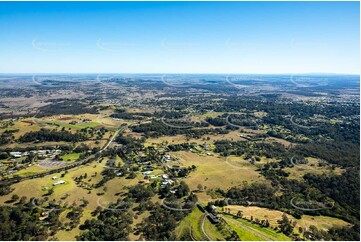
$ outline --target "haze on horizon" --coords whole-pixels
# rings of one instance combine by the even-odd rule
[[[359,2],[102,2],[0,2],[0,73],[212,73],[217,74],[240,73],[270,74],[293,73],[328,73],[359,74],[360,60],[360,28],[359,24],[360,12]]]

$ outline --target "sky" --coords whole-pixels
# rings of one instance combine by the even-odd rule
[[[360,74],[360,2],[31,2],[0,2],[0,73],[221,73],[225,74],[238,73],[274,74],[279,73],[333,73]]]

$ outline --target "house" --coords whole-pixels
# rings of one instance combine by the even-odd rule
[[[44,212],[40,214],[42,215],[39,217],[39,220],[42,221],[47,218],[48,218],[49,214],[48,212]]]
[[[54,180],[58,178],[57,176],[53,176],[52,179]]]
[[[173,180],[169,179],[166,180],[161,183],[161,186],[165,186],[169,184],[170,185],[171,185],[175,182]]]
[[[175,194],[176,193],[178,189],[173,189],[175,190],[170,190],[170,193]]]
[[[59,180],[59,181],[53,184],[53,186],[60,185],[61,184],[65,184],[65,181],[61,180]]]
[[[163,179],[168,179],[170,177],[166,174],[162,174],[164,175],[161,175]]]
[[[14,158],[21,158],[22,157],[22,153],[20,152],[10,152],[10,156],[12,156]]]

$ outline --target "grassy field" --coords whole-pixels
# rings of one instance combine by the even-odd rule
[[[318,165],[319,161],[319,159],[314,158],[310,157],[306,157],[306,158],[309,162],[306,164],[296,164],[294,167],[290,168],[286,168],[283,170],[290,173],[289,178],[290,179],[295,179],[299,180],[303,179],[303,176],[308,173],[315,174],[339,175],[341,175],[344,170],[340,168],[337,167],[333,170],[329,164],[325,163],[325,165],[324,166],[320,166]]]
[[[285,235],[270,228],[263,227],[257,224],[254,224],[243,219],[237,218],[232,217],[234,216],[228,215],[224,215],[223,217],[229,224],[233,224],[232,223],[236,226],[238,226],[257,236],[258,237],[262,238],[262,240],[269,240],[286,241],[290,241],[291,239]]]
[[[207,240],[207,238],[203,233],[201,227],[202,218],[204,214],[204,213],[199,210],[196,206],[193,211],[189,214],[187,215],[185,219],[182,220],[175,230],[175,232],[177,240],[178,240],[183,237],[190,238],[188,237],[193,238],[192,237],[196,240],[198,240],[202,241]],[[206,219],[204,227],[205,231],[209,237],[210,236],[213,240],[224,240],[223,236],[220,233],[215,226],[210,223],[208,219]],[[190,236],[191,233],[191,237]]]
[[[212,224],[208,218],[206,218],[204,224],[204,229],[207,235],[214,241],[216,241],[225,240],[224,236],[221,233],[217,228],[216,226]]]
[[[107,157],[101,163],[95,162],[72,169],[63,177],[61,172],[44,177],[13,184],[14,191],[5,196],[0,196],[0,204],[4,204],[14,194],[25,196],[29,199],[34,197],[41,198],[48,196],[50,200],[54,199],[59,201],[66,196],[62,202],[81,204],[84,198],[90,203],[84,208],[84,213],[80,220],[80,224],[91,217],[91,213],[100,204],[114,203],[119,198],[128,191],[128,187],[138,184],[144,177],[138,172],[135,179],[127,179],[123,177],[117,177],[107,182],[102,188],[90,188],[103,178],[101,173],[105,168]],[[185,181],[192,190],[197,190],[200,183],[204,188],[204,192],[197,192],[199,201],[205,203],[214,200],[209,191],[218,188],[225,190],[236,186],[240,187],[245,183],[268,182],[257,170],[259,165],[273,160],[263,157],[254,165],[241,157],[232,156],[227,158],[221,157],[211,151],[211,156],[206,155],[204,150],[195,149],[194,152],[188,151],[169,152],[172,156],[180,159],[178,165],[185,167],[196,166],[195,170],[190,173],[188,177],[179,179]],[[17,121],[9,129],[19,129],[20,131],[14,134],[16,138],[30,131],[36,131],[43,127],[52,128],[71,128],[73,133],[81,129],[103,126],[110,130],[97,145],[94,140],[82,142],[91,147],[102,147],[107,143],[106,139],[110,137],[115,129],[121,124],[132,122],[121,120],[115,120],[109,117],[109,109],[99,114],[69,115],[60,115],[48,117],[41,119],[35,119],[38,123],[30,123],[35,120],[30,118]],[[222,215],[229,226],[236,231],[241,240],[291,240],[286,236],[270,228],[265,228],[242,219],[238,219],[228,215]],[[245,129],[243,133],[238,130],[222,135],[207,135],[199,139],[193,139],[187,140],[184,135],[180,135],[169,137],[151,138],[147,139],[145,146],[164,143],[175,144],[189,142],[195,142],[199,144],[208,144],[212,149],[214,141],[226,139],[236,141],[245,140],[240,134],[252,136],[265,131]],[[178,226],[175,231],[177,239],[185,238],[193,238],[197,240],[208,240],[201,228],[203,213],[196,207]],[[252,206],[247,207],[241,206],[228,206],[235,215],[241,209],[244,218],[252,218],[262,220],[267,219],[274,228],[278,226],[277,220],[281,219],[283,212]],[[299,220],[288,214],[289,218],[297,222],[295,233],[300,226],[305,230],[312,225],[325,230],[335,226],[341,227],[352,225],[342,220],[324,216],[311,216],[305,215]],[[290,174],[289,179],[301,179],[305,173],[321,174],[326,173],[340,174],[344,171],[337,167],[333,171],[329,165],[319,167],[317,159],[309,158],[309,163],[285,169]],[[204,223],[205,232],[213,240],[225,240],[224,236],[207,218]],[[60,231],[54,236],[61,240],[75,240],[75,236],[81,232],[78,227],[69,231]],[[45,171],[46,169],[34,165],[16,173],[16,175],[25,176]],[[47,142],[38,144],[11,144],[6,147],[22,147],[67,144],[64,142]],[[78,159],[81,153],[71,153],[62,156],[63,160],[72,162]],[[134,219],[133,228],[151,213],[147,211]],[[212,113],[204,115],[195,116],[194,120],[201,120],[207,117],[216,117],[221,113]],[[291,143],[281,139],[267,138],[287,146]],[[74,178],[87,175],[80,184],[75,183]],[[60,217],[61,222],[68,222],[65,211]],[[157,169],[152,172],[152,175],[164,174],[163,170]],[[65,184],[53,186],[54,181],[64,180]],[[131,234],[130,239],[135,240],[139,239],[139,235]],[[142,134],[131,132],[127,133],[138,138]],[[117,162],[123,164],[121,158],[117,157]],[[54,193],[47,195],[50,189],[54,189]],[[159,198],[155,195],[154,202],[159,202]],[[59,177],[53,181],[52,176]],[[76,120],[76,124],[69,123]]]
[[[227,134],[211,135],[206,135],[204,136],[200,139],[189,139],[188,141],[185,135],[168,136],[156,138],[147,138],[145,146],[155,145],[156,144],[160,144],[164,142],[166,142],[169,144],[177,144],[189,142],[190,143],[195,142],[201,144],[207,144],[209,145],[214,143],[214,141],[219,140],[225,140],[225,139],[234,141],[238,141],[245,140],[244,138],[240,137],[240,135],[239,131],[231,131],[231,132]],[[209,137],[210,139],[208,140],[205,138]]]
[[[78,159],[82,153],[69,153],[71,154],[66,154],[61,157],[63,160],[64,161],[70,161],[72,162]]]
[[[55,236],[58,239],[64,241],[73,241],[77,240],[74,238],[81,233],[81,231],[78,226],[75,228],[69,231],[63,230],[58,231]],[[86,209],[83,211],[83,215],[80,220],[80,224],[82,224],[88,219],[94,218],[91,214],[92,211],[87,209]],[[62,217],[59,221],[64,222],[68,219],[64,218],[66,214],[64,213],[63,212]]]
[[[15,130],[19,129],[19,131],[14,133],[13,134],[15,138],[16,139],[28,132],[41,130],[40,129],[41,127],[35,124],[27,123],[22,121],[32,121],[32,119],[28,118],[29,119],[18,120],[20,121],[15,121],[13,126],[11,126],[3,130]]]
[[[225,207],[231,209],[231,214],[237,214],[238,211],[242,211],[243,217],[250,219],[252,215],[254,219],[258,218],[259,220],[263,220],[267,219],[269,222],[271,227],[277,227],[278,225],[277,220],[280,220],[282,218],[283,212],[275,210],[253,206],[249,206],[245,207],[245,206],[232,205]],[[298,228],[301,227],[305,230],[311,225],[315,225],[318,229],[322,229],[326,230],[332,227],[339,227],[350,226],[350,224],[340,219],[324,216],[315,216],[303,215],[301,219],[297,219],[292,216],[287,214],[290,219],[297,222],[297,224],[295,228],[295,232],[298,232]]]
[[[72,169],[63,177],[61,177],[61,173],[52,174],[44,177],[30,180],[26,180],[12,185],[14,191],[9,194],[4,196],[0,196],[0,204],[3,204],[10,199],[13,194],[16,194],[20,196],[25,196],[29,199],[34,198],[43,198],[52,187],[54,189],[54,193],[48,196],[50,201],[54,199],[62,204],[66,202],[70,204],[74,202],[78,205],[82,204],[82,199],[86,199],[89,203],[84,209],[84,213],[80,221],[81,225],[86,219],[91,218],[91,212],[94,211],[99,204],[108,204],[115,201],[119,198],[119,194],[128,191],[127,187],[138,184],[139,181],[143,179],[142,175],[139,173],[135,179],[127,179],[124,177],[117,177],[109,181],[105,185],[106,188],[102,187],[97,189],[93,188],[90,192],[87,188],[92,184],[98,183],[102,178],[101,171],[104,169],[106,158],[101,163],[95,162]],[[57,238],[61,240],[75,240],[75,236],[79,234],[80,230],[76,228],[70,231],[59,231],[56,235]],[[87,178],[80,184],[76,184],[74,180],[75,177],[83,176],[87,173]],[[66,181],[64,184],[53,186],[53,183],[60,180]],[[31,169],[39,169],[35,166],[23,171],[31,172]],[[66,221],[65,215],[62,214],[60,220]],[[54,176],[58,176],[56,180],[51,179]],[[65,200],[60,199],[65,196],[67,196]]]
[[[214,189],[219,187],[225,190],[229,188],[235,186],[241,186],[243,181],[247,181],[248,183],[264,181],[266,180],[255,170],[257,169],[255,166],[244,169],[237,169],[231,166],[226,163],[226,159],[214,156],[200,156],[194,153],[187,151],[180,151],[178,152],[169,152],[173,156],[181,158],[181,165],[186,167],[194,165],[197,167],[195,171],[191,172],[188,178],[184,178],[184,180],[189,186],[191,190],[197,190],[198,183],[207,189]],[[211,197],[204,192],[197,194],[201,202],[207,202],[211,200]]]
[[[37,165],[33,165],[31,166],[26,168],[18,171],[19,172],[14,173],[14,175],[25,176],[31,175],[46,171],[48,169],[40,167]]]
[[[228,221],[227,224],[235,231],[236,231],[239,237],[242,241],[263,241],[264,239],[243,228],[244,227],[240,227],[236,222]]]

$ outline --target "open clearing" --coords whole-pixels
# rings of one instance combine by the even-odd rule
[[[207,238],[204,234],[201,227],[202,222],[202,218],[204,214],[200,211],[198,207],[196,206],[193,211],[184,218],[180,223],[175,230],[175,232],[177,240],[180,240],[182,238],[186,238],[191,241],[193,237],[196,241],[203,241],[207,240]],[[206,218],[204,226],[204,232],[213,240],[225,240],[222,235],[213,224],[211,224],[207,218]]]
[[[231,214],[237,214],[238,211],[242,211],[243,218],[251,219],[252,215],[254,219],[258,218],[260,220],[268,220],[271,227],[277,227],[278,225],[277,220],[282,219],[283,212],[275,210],[253,206],[247,206],[231,205],[224,208],[230,208]],[[301,219],[297,219],[292,216],[287,214],[290,219],[297,222],[294,232],[298,232],[298,228],[301,227],[305,230],[311,225],[315,226],[319,229],[327,230],[334,226],[337,227],[342,227],[351,226],[350,224],[340,219],[326,216],[315,216],[303,215]]]
[[[302,178],[306,173],[316,174],[337,175],[341,175],[344,170],[338,167],[333,168],[332,170],[332,166],[325,162],[322,163],[325,165],[319,166],[319,161],[321,160],[314,158],[310,157],[306,157],[309,163],[305,164],[299,164],[293,165],[295,166],[291,168],[289,167],[283,170],[290,173],[289,178],[290,179],[295,179],[299,180],[304,178]]]
[[[191,172],[188,178],[184,178],[184,181],[187,183],[191,190],[197,190],[198,183],[207,189],[211,189],[220,188],[225,190],[230,188],[230,187],[242,185],[243,181],[247,181],[249,183],[256,182],[265,181],[264,177],[259,174],[256,170],[256,167],[250,167],[247,169],[237,169],[231,166],[226,163],[226,159],[222,157],[223,158],[212,156],[200,156],[194,153],[187,151],[181,151],[177,152],[169,152],[172,156],[181,158],[181,165],[186,167],[194,165],[197,167],[195,171]],[[210,201],[210,197],[204,192],[202,193],[198,193],[197,195],[202,202]]]
[[[245,220],[238,218],[234,218],[233,216],[229,215],[223,215],[225,216],[221,216],[228,222],[226,223],[232,224],[235,226],[240,227],[255,235],[263,240],[269,240],[286,241],[290,241],[291,239],[285,235],[270,228],[262,227],[258,224],[254,224]]]

